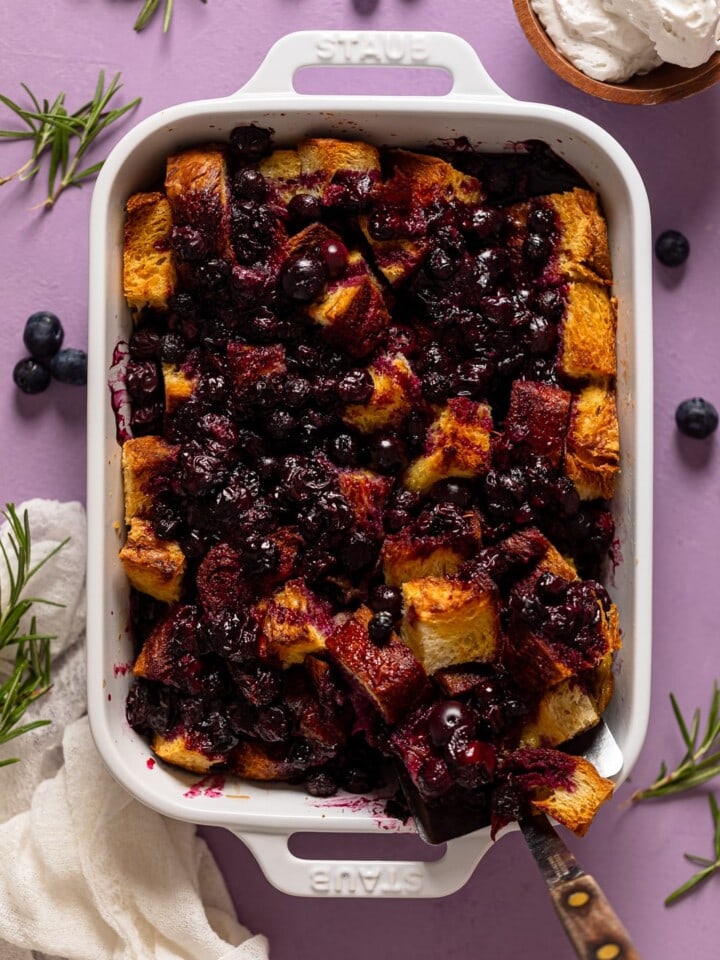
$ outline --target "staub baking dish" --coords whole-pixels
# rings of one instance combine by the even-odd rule
[[[413,831],[385,814],[383,798],[335,797],[325,801],[306,796],[300,788],[197,776],[154,763],[147,744],[127,724],[124,711],[133,646],[128,635],[128,587],[118,559],[124,529],[120,455],[108,392],[108,376],[116,344],[128,336],[131,320],[122,295],[121,270],[123,209],[126,198],[161,177],[167,155],[181,146],[226,138],[233,126],[248,122],[273,128],[277,146],[290,145],[306,135],[362,138],[379,145],[419,147],[464,136],[484,151],[510,151],[520,140],[541,139],[572,164],[601,196],[608,222],[618,301],[618,403],[623,450],[622,469],[615,509],[621,556],[610,591],[619,608],[624,637],[615,694],[605,718],[625,757],[617,782],[623,782],[635,762],[645,734],[649,703],[651,630],[652,358],[649,208],[643,184],[628,155],[606,132],[582,117],[554,107],[512,100],[493,83],[467,42],[448,34],[301,32],[278,41],[248,85],[231,97],[187,103],[163,111],[138,124],[114,149],[98,178],[93,200],[91,222],[88,514],[88,693],[90,720],[98,749],[119,783],[142,802],[170,817],[227,828],[245,840],[273,885],[294,895],[436,897],[454,892],[466,882],[491,842],[488,828],[449,843],[445,855],[435,862],[300,859],[288,850],[288,838],[297,832],[396,833]],[[298,95],[292,85],[297,69],[314,64],[444,67],[453,77],[453,88],[446,96],[424,97]]]

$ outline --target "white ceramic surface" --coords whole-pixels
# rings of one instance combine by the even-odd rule
[[[383,800],[352,797],[316,800],[294,786],[257,784],[230,778],[200,778],[153,762],[147,744],[128,725],[123,714],[133,648],[127,633],[127,582],[117,558],[124,531],[120,455],[107,383],[113,348],[130,330],[130,317],[122,295],[121,268],[123,208],[128,195],[162,179],[166,155],[182,146],[226,138],[234,125],[252,122],[273,128],[277,146],[290,145],[308,134],[367,139],[379,145],[418,147],[463,136],[481,150],[508,151],[519,141],[541,139],[575,167],[601,196],[607,218],[618,301],[618,402],[622,445],[622,471],[614,507],[623,559],[610,592],[619,607],[625,645],[618,662],[616,692],[605,718],[625,757],[617,784],[626,779],[643,743],[648,719],[651,658],[652,473],[652,347],[649,207],[644,186],[630,158],[614,139],[592,122],[560,108],[511,100],[492,82],[471,47],[453,34],[349,33],[308,31],[287,36],[274,45],[250,83],[231,97],[180,104],[139,123],[114,149],[97,179],[91,212],[90,314],[88,432],[88,697],[91,726],[100,753],[118,782],[141,801],[170,817],[229,828],[250,846],[271,883],[295,895],[437,897],[462,887],[491,843],[487,829],[449,843],[444,857],[436,862],[303,860],[290,853],[286,843],[293,832],[411,832],[383,812]],[[301,95],[293,89],[293,77],[299,68],[316,64],[351,65],[435,66],[445,68],[453,78],[452,91],[440,97],[365,97]]]

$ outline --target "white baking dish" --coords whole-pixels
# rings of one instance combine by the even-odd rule
[[[288,145],[309,134],[369,139],[379,145],[419,146],[463,136],[484,150],[505,151],[524,139],[542,139],[577,169],[600,194],[607,215],[619,308],[619,411],[623,451],[621,476],[615,507],[622,557],[611,592],[620,609],[625,645],[619,661],[616,693],[605,718],[625,757],[617,782],[622,782],[634,764],[645,735],[649,704],[651,629],[652,414],[651,241],[648,201],[639,174],[626,153],[607,133],[583,117],[550,106],[514,101],[493,84],[469,44],[450,34],[302,32],[280,39],[249,83],[231,97],[181,104],[140,122],[114,149],[98,177],[91,210],[90,351],[88,438],[88,694],[91,725],[99,751],[118,782],[140,800],[169,817],[227,827],[249,844],[271,883],[291,894],[434,897],[449,894],[464,884],[491,843],[488,829],[449,843],[445,857],[433,863],[305,860],[290,854],[287,844],[292,833],[327,831],[361,833],[412,831],[384,814],[382,799],[336,798],[326,801],[309,798],[297,787],[209,779],[198,785],[196,777],[152,762],[148,746],[128,725],[123,714],[132,648],[127,632],[127,583],[117,558],[123,530],[123,500],[115,421],[108,398],[108,372],[115,343],[129,334],[130,318],[121,293],[122,208],[127,197],[162,177],[166,155],[182,146],[226,137],[236,124],[252,122],[273,128],[277,145]],[[432,66],[445,68],[454,78],[451,93],[438,97],[369,97],[297,95],[292,78],[300,67],[324,63]]]

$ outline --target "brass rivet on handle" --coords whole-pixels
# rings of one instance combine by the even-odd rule
[[[585,891],[576,891],[569,894],[567,898],[567,905],[572,908],[579,908],[587,904],[590,899],[590,895]]]
[[[616,960],[621,954],[621,947],[615,943],[609,943],[597,948],[595,955],[598,960]]]

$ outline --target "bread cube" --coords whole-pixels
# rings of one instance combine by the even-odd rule
[[[316,653],[324,649],[328,638],[335,628],[330,604],[312,592],[301,578],[288,582],[269,599],[261,601],[255,608],[257,618],[262,628],[261,657],[279,663],[284,669],[302,662],[307,654]]]
[[[131,196],[127,201],[123,235],[123,292],[131,311],[138,312],[147,307],[158,310],[166,310],[170,295],[176,290],[177,274],[170,246],[170,235],[172,227],[172,210],[167,198],[161,193],[139,193]]]
[[[214,752],[206,752],[198,750],[186,731],[179,729],[167,735],[155,734],[152,741],[152,750],[162,761],[198,774],[206,774],[216,765],[226,763],[227,755]]]
[[[568,391],[548,383],[515,380],[511,388],[509,409],[504,422],[505,436],[514,460],[521,461],[530,456],[544,456],[555,469],[561,464],[563,458],[572,396]]]
[[[570,379],[611,378],[616,375],[616,300],[610,296],[606,287],[591,281],[568,283],[566,305],[559,329],[559,342],[557,365],[558,371]]]
[[[381,476],[367,469],[342,469],[337,472],[340,491],[352,509],[356,527],[364,531],[380,536],[383,532],[383,509],[394,484],[392,478]]]
[[[196,687],[194,680],[202,671],[201,664],[193,654],[184,649],[178,637],[176,626],[186,614],[189,608],[185,606],[172,608],[170,613],[155,624],[145,641],[133,667],[133,675],[173,686],[192,689]]]
[[[301,170],[301,160],[297,151],[290,149],[274,150],[270,155],[259,161],[258,168],[265,178],[270,189],[270,195],[272,199],[277,198],[286,206],[297,193],[306,191],[300,186]]]
[[[450,477],[472,477],[482,475],[489,470],[491,463],[490,441],[493,425],[489,406],[464,397],[449,399],[428,430],[424,454],[411,463],[405,475],[404,483],[413,492],[426,493],[437,481]]]
[[[464,516],[466,531],[460,535],[455,532],[448,532],[435,535],[418,533],[412,525],[396,534],[386,536],[382,550],[383,573],[387,584],[398,587],[408,580],[415,580],[427,577],[442,577],[455,574],[468,559],[476,552],[481,541],[481,526],[479,516],[473,511]]]
[[[162,363],[162,372],[164,385],[165,407],[166,414],[171,414],[183,403],[193,395],[199,382],[199,374],[178,364]]]
[[[519,738],[520,746],[536,747],[540,746],[555,747],[595,726],[601,720],[597,702],[577,678],[570,678],[545,690],[536,706],[532,719],[524,725]]]
[[[405,643],[401,642],[394,633],[387,642],[380,646],[374,644],[369,638],[368,626],[373,614],[367,607],[361,606],[356,613],[333,633],[327,641],[327,650],[342,669],[367,696],[387,723],[397,723],[428,691],[427,676],[421,664]]]
[[[347,277],[330,281],[321,295],[305,307],[307,314],[322,330],[327,341],[338,346],[356,358],[364,357],[377,348],[390,322],[390,317],[381,288],[359,251],[350,251],[347,260]]]
[[[497,590],[490,579],[479,576],[468,582],[455,577],[427,577],[402,583],[404,614],[400,632],[401,638],[415,654],[429,676],[443,668],[472,661],[491,662],[498,656],[500,639],[499,602]]]
[[[180,598],[186,566],[185,556],[177,542],[160,540],[155,534],[151,523],[138,517],[133,517],[130,522],[130,526],[125,544],[119,554],[125,572],[132,586],[139,591],[166,603],[177,602]]]
[[[293,772],[293,766],[287,758],[287,748],[285,744],[279,743],[269,743],[248,738],[243,740],[234,747],[230,754],[229,763],[231,771],[237,775],[246,779],[260,781],[277,781],[286,780]]]
[[[405,356],[400,353],[393,355],[382,355],[368,367],[373,383],[373,391],[369,400],[363,404],[353,404],[346,406],[341,415],[344,421],[362,433],[367,434],[380,430],[399,428],[412,409],[421,402],[420,382]]]
[[[172,208],[174,221],[178,224],[188,224],[202,230],[207,239],[213,243],[217,255],[230,260],[234,259],[231,236],[230,217],[231,188],[225,149],[217,144],[190,148],[168,157],[166,166],[165,189]]]
[[[198,601],[205,612],[212,616],[230,611],[237,612],[249,598],[249,589],[240,553],[227,543],[218,543],[211,547],[201,561],[196,574],[196,581]]]
[[[616,402],[614,392],[603,385],[591,384],[583,389],[573,400],[567,436],[565,459],[565,473],[573,481],[581,499],[612,498],[614,491],[615,479],[619,469],[620,446]]]
[[[571,191],[551,195],[546,199],[554,211],[559,225],[558,256],[558,269],[563,278],[609,283],[612,273],[606,222],[600,210],[597,194],[586,189],[577,187]]]
[[[308,190],[320,198],[323,205],[331,207],[339,203],[344,206],[364,199],[381,176],[379,153],[375,147],[362,141],[345,141],[328,138],[312,138],[300,142],[297,147],[301,165],[301,176],[305,182],[312,185]]]
[[[168,443],[160,437],[149,435],[126,440],[122,447],[122,472],[124,489],[125,521],[128,525],[133,517],[148,518],[152,507],[154,496],[153,483],[162,472],[170,470],[175,462],[180,447]]]

